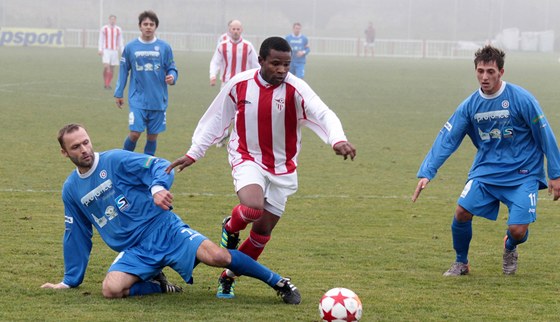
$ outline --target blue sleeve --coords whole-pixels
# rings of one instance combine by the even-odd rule
[[[551,127],[537,101],[533,97],[528,105],[532,108],[527,109],[526,120],[530,126],[532,135],[535,141],[539,145],[547,160],[547,174],[550,179],[555,179],[560,177],[560,153],[556,139]]]
[[[129,49],[128,45],[124,49],[121,58],[119,68],[119,73],[114,94],[114,97],[118,98],[122,98],[124,95],[124,90],[126,86],[129,74],[130,68],[131,70],[129,59],[128,61]]]
[[[120,153],[124,154],[118,171],[121,178],[134,184],[138,184],[138,180],[148,187],[150,188],[157,185],[161,186],[170,191],[174,178],[174,171],[168,174],[164,170],[171,164],[167,160],[148,155],[121,150]]]
[[[450,118],[441,129],[432,146],[421,165],[417,175],[418,178],[426,178],[431,180],[435,177],[438,170],[451,155],[451,154],[457,150],[468,131],[469,120],[460,106],[454,114]]]
[[[306,37],[304,37],[304,47],[305,55],[308,55],[310,51],[310,48],[308,42],[308,38]]]
[[[63,283],[71,287],[77,287],[82,283],[89,260],[92,247],[92,225],[84,216],[69,195],[65,188],[63,191],[63,201],[65,210],[65,231],[63,241],[63,248],[65,272],[64,274]]]
[[[177,81],[178,79],[178,71],[175,64],[173,53],[171,47],[168,47],[167,56],[165,61],[166,71],[166,75],[172,75],[174,78],[174,85]]]

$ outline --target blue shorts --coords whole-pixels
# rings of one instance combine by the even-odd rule
[[[129,131],[142,132],[147,129],[147,134],[158,134],[166,130],[166,112],[158,110],[148,110],[133,108],[131,108],[129,114]]]
[[[466,184],[462,193],[457,202],[462,207],[472,214],[492,220],[496,220],[498,215],[500,202],[504,203],[509,208],[509,214],[507,222],[508,225],[519,224],[529,224],[535,221],[537,216],[536,211],[539,185],[537,181],[527,182],[517,186],[499,186],[482,183],[476,180],[470,180]]]
[[[301,79],[303,79],[305,75],[305,63],[292,63],[290,67],[290,72],[296,76]]]
[[[189,284],[192,280],[192,273],[194,266],[196,257],[196,253],[201,243],[208,238],[194,230],[190,229],[188,225],[182,222],[180,218],[173,214],[168,216],[161,226],[155,229],[138,244],[119,253],[109,269],[109,272],[114,271],[119,271],[135,275],[144,280],[149,280],[167,266],[171,267],[174,270]]]

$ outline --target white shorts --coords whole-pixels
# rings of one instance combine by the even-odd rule
[[[253,184],[258,184],[263,189],[265,201],[264,209],[280,218],[284,211],[288,197],[296,192],[298,188],[297,171],[289,174],[277,175],[268,172],[252,161],[246,161],[235,166],[232,171],[233,181],[236,192],[248,185]]]
[[[102,62],[103,64],[107,64],[113,66],[119,65],[120,61],[119,60],[119,55],[117,50],[104,49],[103,52],[102,58]]]

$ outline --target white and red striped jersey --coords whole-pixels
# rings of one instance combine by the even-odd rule
[[[237,42],[234,42],[229,38],[224,41],[220,42],[217,47],[210,63],[210,79],[217,78],[218,72],[221,73],[220,77],[222,84],[224,84],[237,74],[247,70],[259,67],[258,58],[256,51],[252,44],[248,41],[241,39]]]
[[[122,29],[117,26],[106,25],[101,28],[99,36],[98,51],[109,50],[118,50],[122,53],[124,46],[122,35]]]
[[[253,69],[237,75],[222,89],[198,123],[192,138],[192,145],[186,154],[194,160],[202,158],[209,147],[218,142],[233,121],[234,124],[228,145],[229,163],[233,167],[247,160],[253,161],[269,172],[275,174],[283,174],[295,172],[297,165],[297,159],[301,146],[301,125],[311,129],[324,141],[332,146],[339,142],[347,140],[339,119],[310,87],[306,82],[289,73],[283,83],[275,86],[270,85],[260,76],[259,69]]]

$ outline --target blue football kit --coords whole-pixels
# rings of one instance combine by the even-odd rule
[[[475,159],[469,172],[466,186],[458,201],[461,206],[473,214],[495,220],[498,212],[498,204],[501,199],[510,209],[510,217],[507,224],[525,224],[534,221],[536,217],[536,200],[538,190],[547,188],[546,175],[544,169],[544,155],[547,159],[548,178],[560,178],[560,155],[554,134],[537,100],[527,91],[519,86],[502,81],[502,85],[499,91],[492,95],[486,95],[479,89],[462,102],[440,131],[432,147],[420,167],[417,177],[432,180],[436,175],[437,171],[447,159],[460,145],[464,137],[468,136],[477,149]],[[472,195],[472,190],[476,191],[476,196]],[[503,189],[509,192],[505,195]],[[517,211],[515,205],[520,206]]]
[[[173,268],[187,283],[192,283],[192,273],[197,264],[197,250],[207,238],[191,228],[170,210],[164,210],[155,204],[152,193],[164,189],[169,190],[173,182],[174,172],[166,173],[165,169],[170,165],[169,161],[148,155],[122,150],[112,150],[94,154],[94,162],[90,170],[82,175],[77,169],[70,174],[63,185],[62,196],[65,212],[65,229],[63,244],[65,271],[62,283],[70,287],[77,287],[83,281],[92,248],[93,226],[104,241],[114,251],[119,252],[108,271],[118,271],[138,276],[142,282],[135,283],[130,289],[130,296],[149,294],[160,291],[160,285],[148,282],[166,266]],[[274,288],[282,277],[238,250],[228,250],[231,256],[231,262],[226,267],[239,274],[257,278]]]
[[[119,74],[114,95],[116,97],[123,97],[129,74],[130,74],[129,103],[131,113],[129,120],[130,130],[139,132],[143,132],[147,125],[149,134],[157,134],[165,131],[165,112],[168,106],[168,89],[165,80],[166,75],[173,75],[175,82],[177,81],[178,73],[174,60],[172,49],[168,43],[156,38],[151,42],[145,42],[138,38],[126,44],[121,58]],[[146,125],[146,119],[150,120]]]
[[[174,261],[181,259],[178,271],[186,281],[189,281],[196,255],[196,250],[205,237],[192,230],[173,213],[155,205],[150,190],[154,185],[170,189],[174,176],[164,171],[170,162],[152,156],[121,150],[112,150],[95,154],[94,164],[88,173],[80,174],[76,169],[67,179],[64,184],[62,194],[65,210],[65,231],[63,243],[65,268],[64,283],[72,287],[82,283],[92,247],[93,226],[98,231],[100,236],[107,245],[116,252],[124,252],[118,255],[110,270],[117,270],[136,275],[145,280],[158,273],[162,267],[175,265]],[[180,239],[169,237],[175,234],[185,236]],[[171,253],[172,259],[162,256]],[[188,252],[188,256],[176,250]]]
[[[298,77],[303,79],[305,75],[305,71],[306,57],[310,51],[308,44],[308,38],[301,34],[297,36],[293,34],[288,34],[285,38],[290,45],[292,50],[290,72]],[[306,53],[302,56],[297,56],[297,52],[303,51]]]

